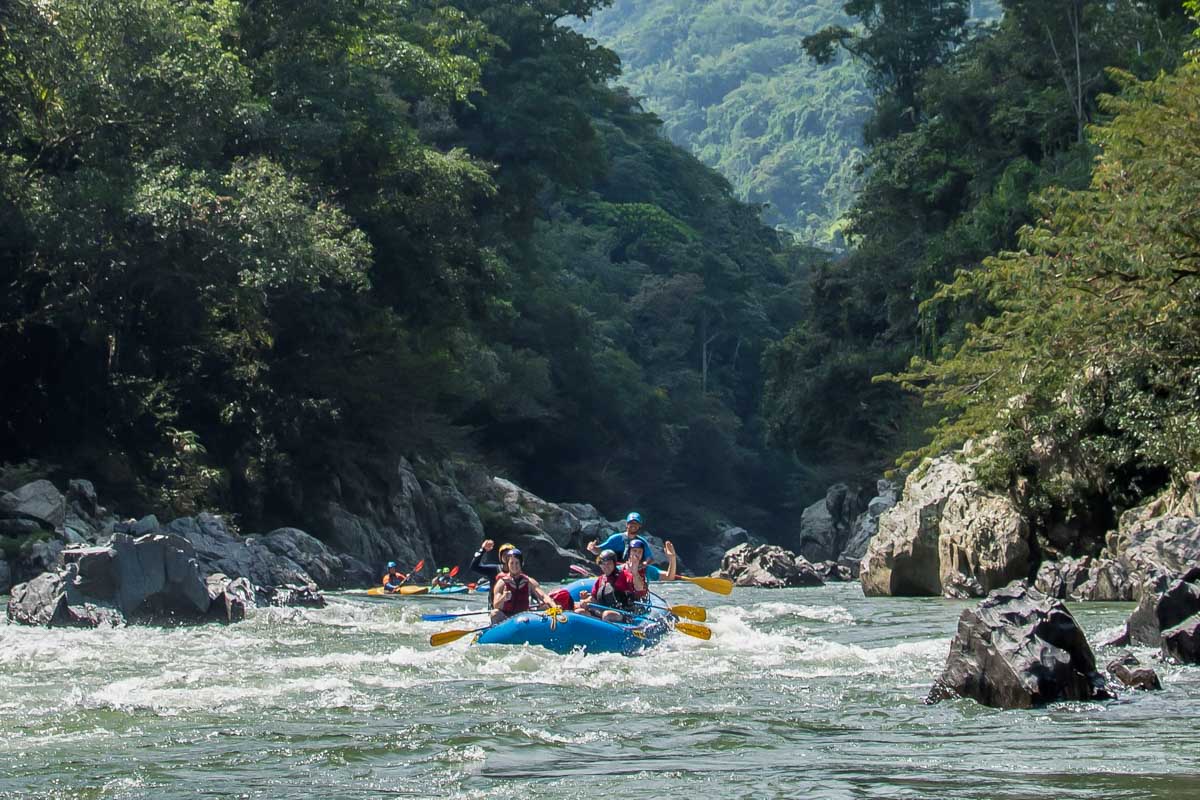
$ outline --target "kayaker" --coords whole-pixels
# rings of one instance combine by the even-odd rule
[[[400,572],[396,561],[389,561],[387,565],[387,571],[382,579],[382,587],[387,592],[396,592],[407,580],[407,576]]]
[[[516,614],[530,610],[530,598],[535,598],[546,604],[548,610],[553,612],[559,609],[558,605],[540,586],[537,581],[523,572],[523,553],[514,547],[506,551],[505,558],[506,571],[497,575],[493,588],[493,597],[491,619],[493,626]]]
[[[449,569],[444,567],[438,570],[431,582],[432,586],[438,588],[446,588],[450,586]]]
[[[621,561],[625,561],[628,557],[629,543],[638,538],[643,528],[643,520],[639,512],[633,511],[626,516],[625,521],[626,528],[624,532],[618,531],[614,532],[602,543],[595,539],[587,545],[588,551],[594,555],[598,555],[602,550],[611,550],[621,554]],[[643,562],[649,565],[653,560],[653,553],[647,549]]]

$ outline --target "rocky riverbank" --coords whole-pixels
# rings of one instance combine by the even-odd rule
[[[22,623],[91,625],[106,622],[236,618],[257,603],[315,602],[321,590],[374,585],[388,559],[408,565],[425,560],[427,573],[441,565],[466,565],[483,538],[513,542],[525,552],[532,571],[549,578],[566,576],[572,564],[592,564],[585,545],[623,526],[603,518],[594,506],[582,503],[553,504],[500,477],[490,476],[478,468],[443,464],[435,480],[420,479],[410,463],[401,459],[393,473],[373,479],[374,493],[365,492],[366,478],[340,481],[331,493],[317,501],[310,530],[287,526],[262,533],[242,533],[223,515],[209,512],[163,521],[151,514],[133,520],[103,507],[90,481],[71,479],[63,491],[49,480],[35,480],[0,496],[0,593],[11,593],[9,617]],[[746,539],[744,529],[731,528],[717,537],[719,541]],[[644,534],[661,553],[662,539],[649,533]]]

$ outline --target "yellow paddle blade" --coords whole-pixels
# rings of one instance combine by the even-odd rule
[[[709,640],[712,635],[711,629],[706,626],[688,622],[677,621],[675,625],[675,629],[681,632],[694,637],[705,640]]]
[[[368,590],[367,594],[371,596],[381,596],[386,594],[385,590],[381,587],[374,587]]]
[[[457,629],[431,634],[430,641],[431,646],[436,647],[453,642],[476,631],[468,629]]]
[[[670,606],[670,611],[676,616],[680,618],[702,622],[706,621],[707,617],[706,609],[702,607],[684,605]]]
[[[732,593],[733,583],[727,579],[708,577],[699,577],[677,576],[678,579],[690,582],[708,591],[724,595],[728,595]]]
[[[426,586],[407,586],[401,586],[398,593],[402,595],[413,595],[427,593],[430,587]]]

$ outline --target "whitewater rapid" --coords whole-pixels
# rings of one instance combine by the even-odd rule
[[[694,796],[859,798],[1200,797],[1200,669],[1156,664],[1166,689],[1102,704],[1063,704],[1033,711],[996,711],[962,700],[928,707],[921,702],[944,662],[962,602],[935,599],[869,599],[851,584],[783,591],[737,590],[731,598],[707,594],[694,587],[666,587],[669,602],[706,606],[713,635],[707,642],[677,633],[643,656],[556,654],[530,647],[472,647],[469,636],[435,650],[427,642],[432,632],[479,625],[475,616],[452,622],[423,622],[420,614],[472,608],[459,601],[375,599],[356,592],[334,595],[326,609],[262,609],[235,626],[74,630],[0,625],[0,798],[362,797],[583,798]],[[1072,607],[1093,643],[1117,629],[1131,608],[1123,603]]]

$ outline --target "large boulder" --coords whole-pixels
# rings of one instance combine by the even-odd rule
[[[1035,588],[1051,597],[1079,601],[1121,602],[1134,600],[1138,593],[1135,583],[1122,563],[1111,559],[1084,556],[1079,558],[1066,557],[1055,561],[1045,561],[1040,565],[1035,582]]]
[[[878,480],[876,487],[876,495],[867,503],[867,509],[858,516],[853,525],[850,535],[838,557],[838,563],[849,570],[853,578],[858,577],[861,562],[872,539],[878,531],[880,516],[898,503],[898,489],[893,482],[886,480]]]
[[[793,541],[795,552],[812,562],[835,560],[840,556],[851,533],[856,519],[862,510],[859,494],[843,482],[828,488],[825,497],[804,509],[801,516],[800,528]]]
[[[13,587],[7,613],[10,620],[27,624],[85,626],[131,622],[174,622],[203,621],[207,617],[212,600],[189,541],[176,536],[153,534],[135,539],[125,534],[114,534],[111,546],[83,548],[65,551],[66,566],[59,571],[43,573],[32,581]]]
[[[12,584],[12,573],[8,563],[2,555],[0,555],[0,594],[7,594],[11,588]]]
[[[61,530],[66,516],[66,499],[49,480],[37,480],[0,496],[0,517],[31,520],[36,522],[50,532]]]
[[[1200,519],[1177,516],[1162,516],[1149,518],[1124,517],[1115,536],[1110,536],[1107,548],[1126,569],[1135,585],[1140,586],[1155,575],[1178,576],[1200,562]]]
[[[1160,647],[1164,631],[1182,623],[1200,612],[1200,567],[1193,567],[1176,580],[1161,574],[1148,580],[1147,585],[1143,587],[1138,605],[1127,620],[1124,637],[1118,642]]]
[[[929,693],[928,703],[954,697],[972,698],[981,704],[999,708],[1029,708],[1063,700],[1094,700],[1111,698],[1102,675],[1097,671],[1094,654],[1081,629],[1065,606],[1020,582],[993,591],[974,609],[963,610],[944,670]]]
[[[973,467],[953,456],[945,456],[928,462],[924,471],[912,474],[906,482],[903,499],[880,516],[878,533],[872,538],[861,563],[860,577],[865,595],[872,596],[903,596],[942,595],[947,588],[978,587],[980,592],[987,592],[1011,581],[1028,577],[1031,570],[1028,524],[1010,498],[985,490],[977,481]]]
[[[1194,615],[1183,622],[1165,631],[1162,638],[1162,653],[1164,657],[1177,663],[1194,664],[1200,664],[1200,615]]]
[[[764,588],[785,588],[823,585],[824,581],[813,565],[801,556],[774,545],[759,545],[741,544],[727,552],[718,575],[732,581],[738,586]]]
[[[286,584],[314,585],[321,588],[337,588],[346,585],[346,563],[323,543],[309,534],[296,528],[281,528],[264,535],[241,537],[230,532],[224,519],[217,515],[202,513],[194,517],[179,518],[168,524],[165,531],[188,540],[194,548],[197,561],[205,574],[223,574],[232,579],[243,578],[260,587],[278,586]],[[373,575],[361,575],[366,580],[373,580]]]

